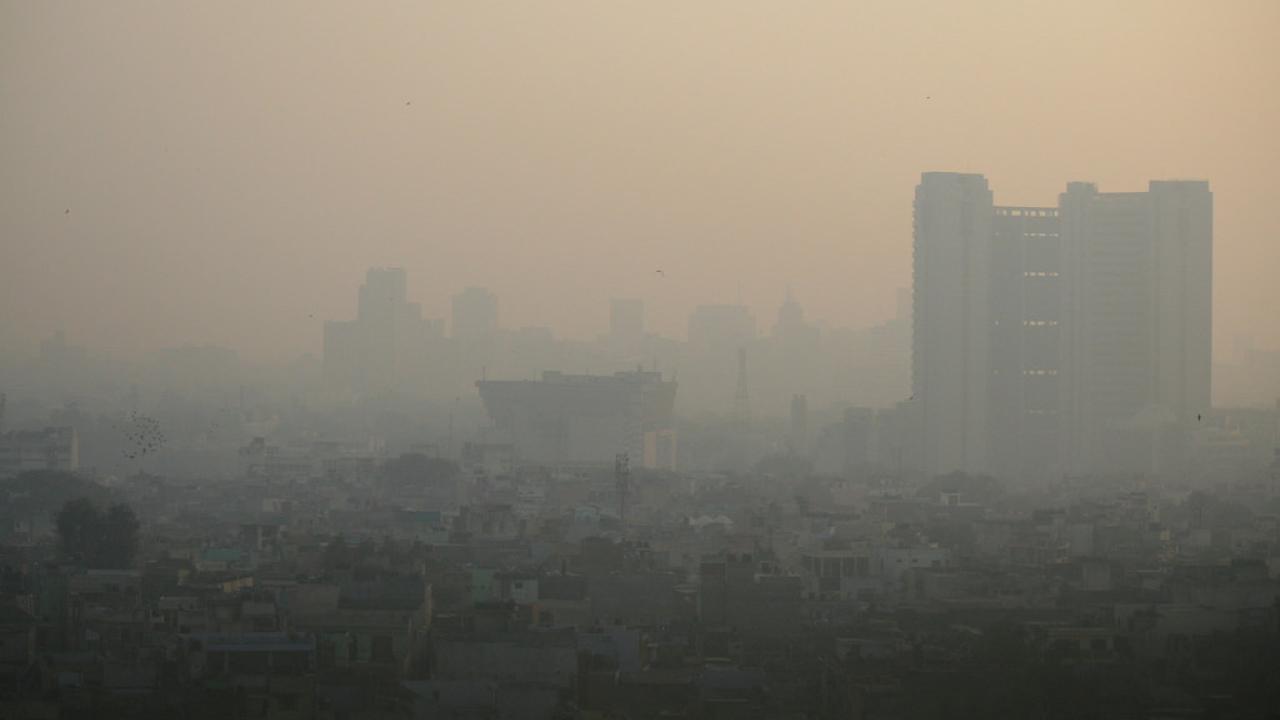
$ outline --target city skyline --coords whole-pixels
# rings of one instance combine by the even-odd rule
[[[1267,158],[1276,156],[1280,100],[1264,91],[1276,57],[1270,35],[1280,11],[1273,3],[1082,3],[1036,10],[1008,1],[923,9],[892,3],[818,3],[805,12],[710,2],[681,10],[651,6],[621,10],[569,3],[547,13],[513,6],[397,8],[354,18],[332,6],[308,9],[306,24],[285,4],[253,11],[227,3],[200,9],[117,4],[109,8],[12,3],[3,5],[0,81],[4,197],[0,210],[5,262],[0,264],[0,343],[29,348],[58,327],[83,343],[115,352],[205,342],[236,348],[248,358],[279,363],[317,346],[322,318],[345,318],[348,290],[367,266],[404,266],[416,282],[412,297],[432,317],[444,316],[452,292],[482,284],[511,302],[504,315],[511,326],[548,325],[575,339],[604,331],[609,297],[641,297],[654,330],[679,338],[692,305],[741,300],[768,318],[787,285],[795,287],[811,321],[834,327],[870,327],[893,315],[896,291],[910,280],[908,198],[921,170],[982,171],[1000,190],[1001,205],[1033,204],[1057,192],[1064,181],[1091,181],[1110,191],[1141,191],[1149,178],[1209,178],[1218,195],[1215,344],[1220,358],[1251,337],[1259,349],[1280,350],[1280,331],[1268,310],[1280,304],[1270,269],[1280,265],[1280,222],[1268,202],[1280,190]]]
[[[820,328],[861,330],[877,326],[897,318],[899,295],[912,289],[911,277],[873,304],[886,314],[857,322],[848,317],[817,316],[804,292],[813,288],[782,279],[773,286],[753,292],[754,302],[745,300],[741,287],[734,297],[691,297],[687,306],[658,301],[645,293],[618,292],[586,299],[588,322],[570,325],[579,332],[567,331],[544,315],[530,315],[527,302],[520,295],[510,296],[507,311],[496,316],[496,329],[548,328],[561,340],[589,341],[610,333],[611,304],[620,300],[640,302],[644,309],[646,333],[681,341],[689,339],[689,320],[703,308],[743,308],[756,320],[756,337],[767,336],[773,327],[771,319],[780,308],[790,304],[801,306],[811,323]],[[169,342],[161,340],[154,346],[117,347],[112,343],[93,343],[99,333],[94,330],[74,332],[64,324],[42,329],[44,333],[23,338],[13,347],[31,353],[56,334],[68,337],[71,342],[132,359],[149,352],[187,346],[218,346],[230,348],[257,362],[275,364],[322,352],[325,324],[340,321],[351,311],[340,302],[348,298],[351,288],[367,272],[381,268],[413,275],[407,264],[391,262],[352,267],[342,284],[329,289],[321,305],[334,305],[332,296],[339,298],[338,307],[331,316],[310,312],[293,324],[315,325],[314,339],[304,339],[300,345],[265,357],[211,336],[192,335]],[[435,286],[425,290],[409,281],[403,298],[417,307],[424,321],[442,326],[452,336],[457,297],[468,292],[486,292],[499,301],[503,294],[483,282],[468,282],[454,286]],[[1273,349],[1258,344],[1259,336],[1244,334],[1225,340],[1215,335],[1215,348],[1225,358],[1235,358],[1243,341],[1267,352]],[[653,327],[654,304],[665,310],[660,327]],[[660,283],[665,282],[666,270],[654,269]],[[909,235],[903,258],[910,264]],[[1097,185],[1087,181],[1073,181],[1069,184]],[[927,169],[923,174],[952,172]],[[423,297],[435,297],[434,302],[424,302]],[[1108,190],[1108,192],[1136,192],[1131,190]],[[1161,180],[1161,182],[1182,182],[1186,180]]]
[[[0,0],[0,717],[321,720],[820,720],[1280,718],[1280,212],[1280,93],[1280,0],[965,0],[602,2],[590,0],[383,3]]]

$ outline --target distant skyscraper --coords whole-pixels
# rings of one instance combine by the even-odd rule
[[[1206,182],[1152,182],[1146,193],[1099,193],[1091,183],[1071,183],[1056,207],[994,207],[985,179],[977,175],[925,173],[916,195],[913,379],[924,470],[933,473],[986,471],[1009,477],[1039,477],[1088,472],[1168,472],[1180,467],[1188,433],[1209,406],[1211,337],[1212,197]]]
[[[1212,196],[1207,181],[1152,181],[1146,193],[1099,193],[1092,183],[1071,183],[1060,200],[1067,281],[1064,296],[1065,321],[1069,338],[1064,351],[1069,398],[1066,445],[1072,473],[1106,470],[1142,472],[1172,470],[1180,464],[1187,433],[1209,408],[1212,318]]]
[[[818,328],[806,322],[803,308],[795,299],[789,287],[786,293],[784,302],[779,308],[776,322],[773,329],[773,338],[789,348],[811,352],[816,350],[815,346],[819,339],[820,335]]]
[[[498,325],[497,297],[487,289],[478,287],[470,287],[452,297],[452,322],[451,333],[453,338],[465,340],[475,340],[490,337],[496,332]]]
[[[1059,476],[1063,473],[1061,355],[1062,286],[1060,225],[1058,208],[1032,207],[995,207],[992,221],[991,295],[991,371],[989,382],[989,470],[1003,477]]]
[[[366,282],[359,288],[357,319],[367,322],[382,322],[389,321],[406,312],[407,298],[407,274],[404,268],[370,268],[366,275]]]
[[[409,384],[419,380],[426,366],[427,344],[443,334],[438,323],[423,319],[420,304],[407,302],[407,274],[403,268],[372,268],[367,271],[365,283],[359,288],[356,320],[349,321],[328,321],[324,328],[324,374],[330,382],[359,391],[388,391],[394,388],[406,389]]]
[[[990,375],[990,282],[992,194],[984,177],[976,174],[925,173],[916,191],[914,214],[914,275],[912,389],[920,413],[922,466],[930,475],[952,471],[985,472],[987,468],[988,379]]]

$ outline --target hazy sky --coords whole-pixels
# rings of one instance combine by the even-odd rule
[[[116,351],[207,341],[236,347],[248,358],[278,360],[319,349],[322,319],[349,317],[367,265],[403,265],[428,316],[447,316],[449,295],[468,284],[486,284],[499,294],[504,325],[547,324],[578,338],[604,330],[610,295],[644,297],[654,329],[681,337],[692,304],[744,299],[768,327],[789,283],[814,320],[833,326],[867,326],[893,314],[896,288],[910,284],[912,191],[921,170],[984,171],[1002,204],[1053,204],[1068,180],[1095,180],[1103,190],[1144,190],[1149,178],[1207,178],[1215,191],[1215,324],[1220,355],[1243,333],[1265,347],[1280,347],[1280,165],[1280,2],[1028,2],[799,1],[286,3],[73,2],[0,0],[0,346],[26,346],[62,327],[71,340]]]

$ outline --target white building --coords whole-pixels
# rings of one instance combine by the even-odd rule
[[[13,431],[0,434],[0,477],[13,476],[27,471],[40,470],[74,471],[79,468],[78,439],[76,431],[69,427],[51,427],[33,431]]]

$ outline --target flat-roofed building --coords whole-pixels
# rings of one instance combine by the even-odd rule
[[[674,468],[675,456],[675,433],[673,419],[676,382],[664,380],[659,372],[635,371],[603,376],[546,372],[540,381],[481,381],[476,384],[492,424],[486,441],[510,443],[519,462],[546,465],[612,465],[619,453],[627,453],[634,464],[659,468]]]
[[[79,445],[76,430],[70,427],[49,427],[40,430],[14,431],[0,434],[0,477],[14,476],[26,471],[39,470],[53,470],[71,472],[79,469]]]

